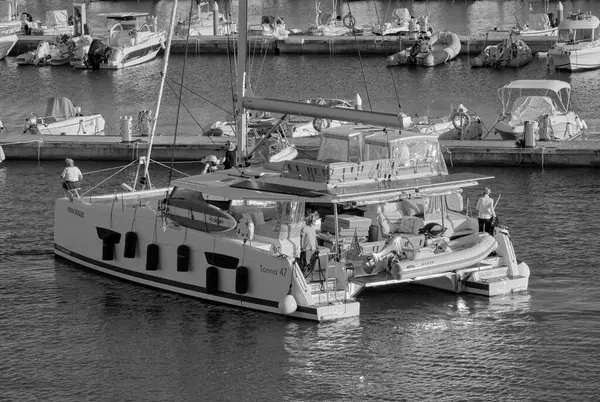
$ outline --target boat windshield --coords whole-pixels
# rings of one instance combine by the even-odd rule
[[[357,136],[344,137],[331,137],[323,136],[318,155],[317,160],[329,162],[360,162],[362,159],[362,135],[355,135]]]
[[[270,222],[276,222],[279,224],[300,224],[304,222],[305,210],[305,203],[296,201],[282,201],[260,200],[233,200],[230,209],[231,215],[237,219],[245,216],[250,218],[257,225],[261,225]]]
[[[563,42],[581,42],[592,41],[594,38],[594,29],[559,29],[558,34],[558,41]]]
[[[395,141],[390,143],[375,143],[367,140],[366,149],[366,160],[390,159],[399,160],[402,166],[413,166],[429,164],[433,173],[447,174],[447,169],[439,143],[435,140],[420,139]]]

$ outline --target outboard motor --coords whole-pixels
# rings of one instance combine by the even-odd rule
[[[94,39],[92,42],[88,51],[87,60],[92,69],[96,70],[99,69],[102,62],[107,60],[112,52],[111,48],[98,39]]]

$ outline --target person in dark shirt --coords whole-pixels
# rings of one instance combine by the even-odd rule
[[[226,143],[227,149],[225,153],[224,168],[225,169],[230,169],[235,166],[236,162],[236,146],[234,142],[233,141],[229,141]]]

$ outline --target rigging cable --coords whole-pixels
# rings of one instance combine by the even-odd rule
[[[362,78],[363,76],[363,81],[365,85],[365,89],[369,106],[370,111],[373,111],[370,96],[367,85],[366,81],[366,77],[364,71],[364,67],[360,51],[358,44],[355,26],[354,24],[351,29],[352,29],[352,33],[354,38],[357,50],[361,68]],[[349,15],[351,15],[350,4],[351,3],[347,2],[348,12]]]
[[[169,171],[168,182],[168,186],[171,186],[173,167],[175,156],[175,149],[177,137],[178,129],[181,107],[181,100],[183,89],[183,85],[185,73],[187,59],[188,53],[188,47],[192,22],[193,6],[193,2],[190,2],[191,6],[190,8],[189,17],[188,28],[186,37],[184,59],[182,69],[181,81],[178,98],[179,100],[178,104],[176,117],[174,134],[172,151],[171,160],[171,168]],[[200,14],[198,17],[200,18]]]

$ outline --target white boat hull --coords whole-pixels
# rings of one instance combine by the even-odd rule
[[[47,124],[36,124],[37,132],[35,128],[31,128],[27,131],[38,134],[47,135],[97,135],[105,130],[105,120],[102,115],[98,114],[94,115],[76,117],[60,121]]]
[[[551,138],[547,138],[545,139],[558,140],[566,140],[574,138],[578,136],[582,133],[582,128],[578,125],[576,116],[573,111],[566,114],[559,114],[550,116]],[[501,136],[503,140],[517,140],[524,139],[524,124],[520,123],[516,124],[508,120],[501,120],[496,123],[496,132]],[[571,128],[571,132],[569,132],[568,125],[569,124]]]
[[[127,46],[115,48],[111,57],[107,60],[100,63],[99,69],[106,69],[113,70],[130,67],[147,62],[155,58],[159,52],[164,48],[164,34],[150,39],[138,45]],[[92,66],[81,59],[71,61],[71,66],[77,69],[87,69]]]
[[[550,59],[550,67],[554,69],[560,70],[579,71],[596,69],[600,68],[600,41],[596,41],[593,46],[577,49],[572,46],[558,47],[551,47],[548,53]]]
[[[119,208],[113,208],[113,196],[91,199],[92,203],[58,199],[55,204],[54,250],[56,255],[95,271],[140,284],[205,300],[255,310],[278,314],[284,314],[278,307],[287,294],[293,281],[292,294],[298,306],[289,316],[318,321],[332,320],[359,315],[359,303],[351,299],[334,303],[307,303],[311,296],[307,291],[303,276],[293,273],[294,267],[287,258],[247,245],[232,232],[230,236],[220,236],[195,230],[191,230],[169,223],[156,230],[156,204],[166,196],[166,189],[144,192],[126,193],[124,200],[119,199]],[[190,246],[189,270],[177,271],[178,247],[183,244]],[[126,232],[133,231],[138,235],[134,258],[124,258]],[[246,292],[239,293],[236,286],[237,270],[241,266],[247,267],[248,271]],[[148,270],[148,247],[151,243],[158,245],[157,270]],[[110,260],[100,233],[118,234],[118,243],[111,245],[113,253]],[[208,273],[210,266],[218,271],[218,283],[216,291],[210,289]],[[139,206],[140,199],[149,206]]]
[[[18,38],[16,34],[11,35],[1,36],[0,37],[0,60],[3,60],[10,52],[18,40]]]

